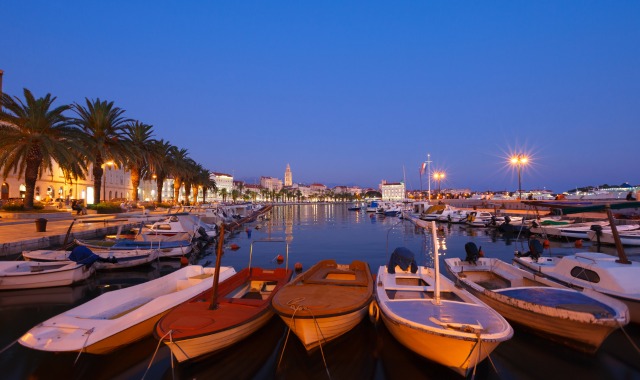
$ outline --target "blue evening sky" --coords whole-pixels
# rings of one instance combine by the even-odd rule
[[[262,175],[283,178],[286,165],[291,164],[294,182],[375,186],[382,180],[399,181],[405,176],[409,188],[420,189],[419,167],[430,152],[433,168],[447,172],[441,187],[468,188],[475,190],[518,190],[517,173],[507,164],[509,153],[526,152],[532,160],[522,171],[522,187],[565,191],[577,186],[624,183],[639,184],[640,153],[640,1],[128,1],[49,1],[7,0],[1,5],[0,69],[4,70],[3,91],[21,97],[25,86],[39,97],[51,92],[62,103],[83,102],[85,97],[112,100],[130,117],[155,126],[156,136],[188,150],[191,157],[211,171],[227,172],[242,180],[256,180]]]

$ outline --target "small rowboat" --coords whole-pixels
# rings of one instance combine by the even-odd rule
[[[96,354],[105,354],[151,334],[155,323],[168,311],[212,285],[215,269],[195,265],[185,267],[167,275],[145,283],[105,293],[83,304],[38,324],[20,338],[19,343],[26,347],[42,351],[61,352],[86,352]],[[232,267],[221,267],[220,278],[228,278],[236,272]]]
[[[44,262],[22,261],[0,261],[0,290],[44,288],[48,287],[67,286],[83,281],[92,275],[95,270],[94,266],[90,264],[87,265],[73,261],[67,260],[52,263]]]
[[[367,263],[356,260],[349,264],[337,264],[335,260],[323,260],[313,266],[279,291],[272,301],[272,305],[276,312],[302,342],[307,350],[311,350],[344,334],[357,325],[367,314],[373,293],[373,279]]]

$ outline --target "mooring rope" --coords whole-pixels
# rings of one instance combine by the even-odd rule
[[[619,323],[620,324],[620,328],[629,341],[636,351],[637,352],[640,354],[640,350],[638,347],[626,331],[623,326]]]
[[[74,361],[74,365],[75,365],[86,348],[87,343],[90,336],[94,331],[94,328],[90,328],[92,329],[87,330],[87,336],[81,350],[79,352],[75,360]]]
[[[172,337],[171,335],[173,331],[174,330],[169,330],[168,332],[159,339],[158,344],[147,367],[142,377],[142,380],[144,380],[151,366],[154,361],[156,356],[163,341],[166,336],[169,335],[170,337],[170,341],[172,341]],[[171,360],[172,374],[172,378],[176,378],[173,372],[174,363],[173,365],[173,351],[171,351]]]

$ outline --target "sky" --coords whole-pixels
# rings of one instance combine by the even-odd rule
[[[59,105],[99,98],[126,110],[126,116],[154,126],[155,135],[189,151],[189,156],[211,171],[231,174],[237,179],[256,183],[262,175],[283,179],[286,165],[290,164],[295,183],[376,187],[382,181],[405,181],[409,189],[428,189],[427,174],[420,176],[419,169],[430,154],[432,172],[445,171],[441,188],[469,188],[475,191],[518,189],[518,170],[508,162],[510,154],[527,154],[530,162],[520,170],[521,188],[561,192],[581,186],[628,183],[639,186],[640,100],[640,2],[634,1],[240,1],[52,1],[4,0],[0,10],[0,70],[4,70],[3,91],[20,98],[25,87],[39,97],[51,92]]]

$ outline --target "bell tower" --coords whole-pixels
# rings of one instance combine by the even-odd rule
[[[285,187],[289,187],[292,186],[292,174],[289,163],[287,165],[284,176],[284,185]]]

